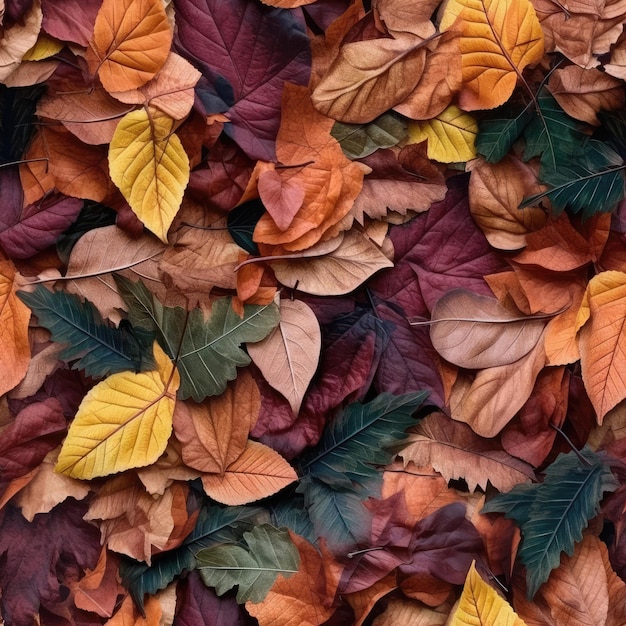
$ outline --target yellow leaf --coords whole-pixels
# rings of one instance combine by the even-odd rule
[[[53,38],[48,36],[44,33],[40,33],[36,43],[22,58],[23,61],[39,61],[50,57],[56,54],[62,50],[65,44]]]
[[[139,373],[123,372],[111,375],[91,389],[83,400],[71,425],[58,460],[56,471],[79,479],[90,479],[154,463],[164,451],[172,430],[172,420],[175,402],[175,395],[180,383],[180,377],[170,360],[160,347],[155,342],[154,349],[157,370]]]
[[[98,74],[106,91],[121,91],[138,88],[154,77],[164,64],[169,54],[172,41],[172,34],[162,1],[158,0],[104,0],[95,21],[93,36],[87,51],[87,61],[91,71]]]
[[[30,348],[28,334],[28,328],[30,317],[30,309],[16,296],[15,279],[15,268],[12,262],[8,260],[4,260],[0,259],[0,344],[2,348],[0,352],[0,397],[19,384],[26,374],[30,359]]]
[[[493,108],[506,102],[512,94],[524,68],[542,59],[544,50],[543,33],[534,9],[529,0],[449,0],[440,24],[443,31],[452,24],[461,32],[459,44],[462,57],[463,85],[459,99],[460,107],[467,111]]]
[[[409,143],[419,143],[428,139],[427,150],[428,158],[434,160],[445,163],[462,162],[468,161],[476,156],[475,140],[478,130],[477,122],[473,117],[452,104],[432,120],[408,122]]]
[[[478,573],[473,562],[468,573],[458,605],[449,622],[449,626],[475,626],[479,624],[483,626],[525,626],[525,622],[515,613],[510,605],[502,598],[496,592],[492,587],[485,583]]]
[[[626,273],[615,271],[607,271],[594,276],[589,282],[581,312],[587,304],[590,316],[580,332],[579,342],[581,357],[581,366],[584,385],[597,414],[598,423],[602,423],[605,414],[626,397],[626,325],[624,321],[624,311],[626,304]],[[584,314],[579,313],[579,318],[584,319]]]
[[[208,496],[217,501],[231,506],[250,503],[273,494],[298,479],[295,471],[285,459],[272,449],[260,443],[253,441],[249,441],[241,456],[232,463],[228,467],[222,474],[203,474],[202,479],[203,487]]]
[[[173,133],[174,120],[157,110],[140,109],[127,114],[118,124],[109,148],[109,165],[111,178],[118,187],[128,202],[131,208],[148,229],[158,236],[163,242],[167,244],[167,232],[181,204],[184,191],[188,183],[190,170],[189,160],[177,135]]]

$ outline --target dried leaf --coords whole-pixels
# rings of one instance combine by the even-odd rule
[[[15,22],[7,28],[3,27],[2,39],[0,41],[0,81],[5,82],[12,72],[18,68],[24,56],[36,43],[42,23],[42,13],[40,1],[34,1],[21,20]]]

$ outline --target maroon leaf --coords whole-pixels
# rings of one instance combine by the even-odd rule
[[[43,30],[52,36],[63,41],[73,42],[86,47],[92,36],[96,16],[101,4],[100,0],[66,0],[59,2],[52,0],[42,0],[43,21],[42,26]]]
[[[226,112],[231,121],[224,129],[244,150],[253,159],[275,160],[275,139],[279,127],[282,90],[285,81],[303,85],[308,84],[310,72],[310,52],[302,12],[298,10],[291,11],[264,7],[261,3],[244,0],[233,0],[227,4],[214,0],[175,0],[179,51],[202,71],[209,82],[211,93],[199,92],[208,112]]]
[[[10,505],[5,509],[0,529],[0,585],[2,589],[1,612],[7,624],[19,626],[34,623],[41,606],[56,615],[61,611],[67,611],[67,607],[59,607],[67,595],[69,583],[83,577],[85,568],[94,568],[100,551],[99,530],[82,519],[88,507],[82,502],[68,501],[56,507],[49,514],[36,516],[32,524],[23,518],[19,510]]]

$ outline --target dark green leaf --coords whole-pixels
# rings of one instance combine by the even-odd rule
[[[259,255],[258,245],[253,241],[253,233],[257,223],[265,212],[265,208],[260,199],[254,199],[233,208],[228,214],[227,219],[228,229],[235,243],[247,252],[253,255]]]
[[[153,594],[165,587],[184,571],[196,568],[196,553],[205,548],[219,544],[236,542],[240,539],[244,531],[252,529],[252,524],[258,520],[262,514],[262,510],[256,507],[223,507],[212,504],[204,506],[201,510],[194,530],[178,548],[156,555],[151,565],[125,558],[121,563],[120,572],[122,582],[128,590],[137,606],[143,608],[144,594]]]
[[[615,111],[601,111],[596,114],[602,125],[593,133],[593,138],[608,144],[612,148],[624,159],[626,159],[626,111],[621,110]]]
[[[68,345],[61,354],[61,358],[69,360],[78,359],[73,368],[83,369],[88,376],[99,377],[127,370],[140,371],[154,367],[152,356],[152,334],[141,329],[135,329],[129,324],[122,324],[118,329],[105,324],[95,306],[88,301],[82,302],[79,297],[62,291],[52,292],[38,284],[33,292],[18,292],[19,297],[37,317],[40,324],[50,331],[53,340]]]
[[[306,511],[303,495],[298,494],[294,494],[282,499],[272,506],[270,513],[273,525],[279,528],[283,527],[288,528],[297,534],[305,538],[311,543],[315,543],[318,537],[315,532],[312,522]]]
[[[189,312],[179,307],[164,307],[140,281],[136,283],[120,277],[115,277],[121,294],[129,306],[129,316],[134,325],[155,330],[159,342],[170,358],[177,359],[177,367],[181,377],[181,384],[178,394],[183,399],[191,397],[198,403],[208,396],[219,395],[225,390],[227,382],[236,378],[237,372],[236,368],[248,365],[252,361],[241,345],[247,342],[257,342],[269,334],[279,321],[278,307],[273,303],[266,305],[245,305],[243,319],[231,307],[231,297],[215,300],[210,316],[206,320],[200,308]]]
[[[330,134],[339,142],[344,153],[348,158],[353,159],[363,158],[371,154],[380,148],[388,148],[396,145],[407,136],[407,125],[399,116],[391,112],[387,112],[368,124],[347,124],[340,122],[335,122]]]
[[[244,533],[243,538],[244,545],[222,545],[203,549],[195,555],[202,579],[207,586],[214,587],[217,594],[222,595],[234,587],[238,586],[236,599],[240,604],[249,601],[256,603],[263,601],[279,574],[287,578],[298,571],[299,561],[299,552],[291,540],[288,531],[277,529],[270,525],[264,524]]]
[[[505,513],[505,517],[514,520],[521,528],[530,518],[530,512],[537,495],[537,491],[541,485],[535,484],[519,484],[510,491],[506,493],[499,494],[486,503],[480,513],[494,513],[498,512]]]
[[[478,153],[484,156],[485,160],[491,163],[496,163],[503,159],[521,135],[525,127],[533,117],[532,110],[528,107],[523,109],[513,117],[508,117],[509,107],[503,107],[494,111],[490,117],[479,122],[479,130],[476,140],[476,148]]]

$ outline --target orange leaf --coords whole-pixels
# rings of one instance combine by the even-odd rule
[[[279,576],[263,601],[259,603],[246,602],[246,610],[258,620],[260,626],[317,626],[327,620],[334,612],[334,598],[339,578],[338,573],[333,565],[332,556],[323,549],[321,555],[316,548],[303,538],[289,530],[290,537],[300,554],[300,565],[297,573],[287,578]]]
[[[493,108],[505,103],[511,96],[525,67],[541,60],[544,52],[543,34],[533,7],[529,0],[450,0],[446,8],[447,13],[458,16],[453,27],[461,32],[459,43],[462,58],[463,84],[459,99],[459,106],[466,111]],[[444,15],[443,22],[446,26],[451,20]]]
[[[131,596],[127,595],[124,599],[119,609],[112,618],[105,623],[105,626],[154,626],[161,623],[162,609],[158,598],[154,596],[147,596],[144,606],[145,617],[140,614]]]
[[[212,498],[219,502],[230,506],[249,503],[274,494],[297,479],[297,474],[288,462],[274,450],[258,442],[248,441],[247,446],[239,458],[226,468],[223,474],[203,474],[202,481],[205,492]]]
[[[87,60],[91,71],[98,74],[105,89],[110,92],[134,89],[142,86],[155,76],[164,64],[169,54],[172,41],[172,35],[168,20],[161,0],[104,0],[96,17],[93,36],[87,52]]]
[[[0,352],[0,397],[17,386],[26,374],[30,360],[30,347],[28,335],[28,328],[30,317],[30,309],[17,297],[15,284],[16,270],[11,260],[4,260],[0,255],[0,344],[3,348]]]
[[[608,270],[593,277],[587,287],[587,300],[590,311],[590,319],[583,327],[580,334],[581,368],[585,388],[597,413],[599,425],[608,411],[626,397],[626,325],[624,314],[626,303],[626,273]]]
[[[402,598],[390,598],[383,613],[374,620],[373,626],[444,626],[447,620],[451,610],[452,604],[448,602],[434,609],[429,608],[421,603],[410,599]]]
[[[175,409],[173,425],[176,438],[182,443],[182,458],[187,465],[200,471],[221,474],[240,457],[246,447],[249,433],[259,413],[261,402],[260,391],[251,376],[244,370],[226,389],[221,395],[207,399],[203,403],[179,402]]]
[[[387,595],[397,588],[396,575],[392,572],[366,589],[352,593],[344,594],[343,597],[353,609],[355,616],[354,626],[361,626],[367,618],[378,601],[383,597]]]

